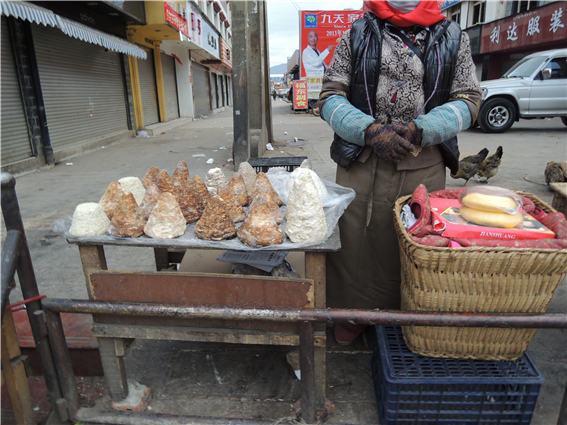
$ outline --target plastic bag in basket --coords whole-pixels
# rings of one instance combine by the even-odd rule
[[[497,187],[474,187],[463,191],[459,194],[458,199],[460,204],[467,207],[478,210],[492,212],[502,212],[513,215],[518,213],[523,204],[522,198],[516,193],[508,189]]]

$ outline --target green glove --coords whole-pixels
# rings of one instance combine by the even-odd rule
[[[397,163],[409,153],[415,149],[415,147],[403,137],[397,134],[395,126],[391,124],[371,124],[365,131],[365,143],[371,146],[374,152],[383,159],[392,163]]]

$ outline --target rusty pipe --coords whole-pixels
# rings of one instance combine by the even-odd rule
[[[39,358],[50,400],[54,410],[57,402],[62,396],[60,385],[51,349],[51,342],[47,335],[41,301],[36,298],[40,296],[28,246],[18,201],[15,189],[16,180],[11,174],[3,172],[0,174],[1,190],[1,207],[6,229],[9,232],[14,230],[20,233],[21,245],[16,268],[19,280],[22,295],[25,300],[33,298],[37,300],[27,304],[27,313]]]
[[[74,313],[107,314],[127,316],[190,318],[237,320],[256,320],[286,322],[299,322],[303,321],[331,323],[351,323],[371,325],[391,324],[396,325],[480,327],[509,328],[567,328],[567,314],[521,313],[491,313],[408,311],[376,310],[320,309],[298,308],[252,308],[217,306],[202,306],[188,305],[114,302],[62,299],[43,299],[43,308],[59,312]]]
[[[18,230],[9,230],[6,234],[6,238],[2,249],[1,286],[1,316],[3,321],[5,309],[7,305],[12,284],[19,261],[23,241],[21,234]]]

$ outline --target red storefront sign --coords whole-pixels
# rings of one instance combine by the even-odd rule
[[[539,44],[563,40],[567,42],[566,17],[567,2],[561,0],[521,14],[489,23],[483,26],[480,53],[487,53],[526,47]]]
[[[167,23],[171,24],[175,28],[183,34],[189,38],[188,24],[186,20],[180,15],[166,2],[164,2],[165,19]]]
[[[308,109],[307,83],[307,82],[303,80],[293,81],[293,105],[294,109]]]
[[[363,11],[355,10],[341,10],[337,11],[301,11],[300,20],[300,33],[301,69],[300,74],[302,78],[306,76],[322,76],[326,68],[330,63],[334,53],[334,49],[337,45],[345,31],[349,29],[354,21],[364,15]],[[317,38],[316,42],[313,37]]]

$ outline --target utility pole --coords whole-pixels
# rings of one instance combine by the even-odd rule
[[[268,47],[266,2],[262,1],[231,1],[233,30],[233,66],[232,70],[234,135],[233,150],[235,171],[244,162],[250,158],[263,156],[266,144],[273,141],[272,113],[270,93],[270,83]]]

